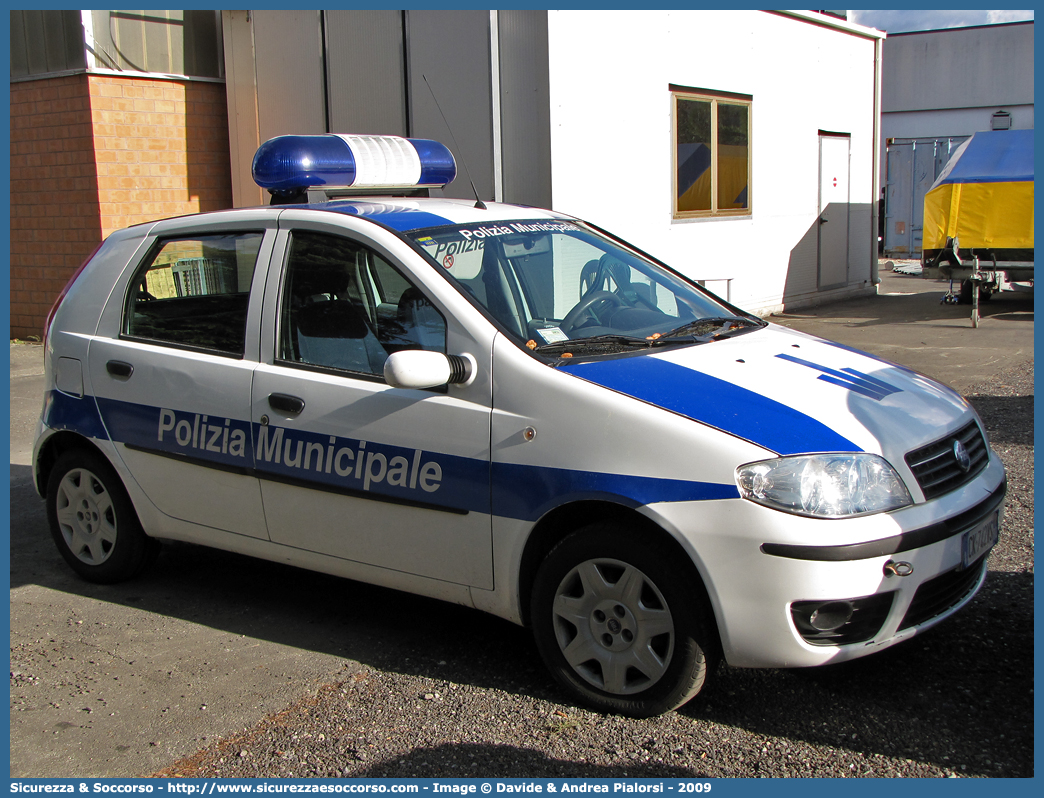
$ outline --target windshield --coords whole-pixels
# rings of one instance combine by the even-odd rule
[[[589,350],[616,351],[629,346],[649,346],[692,342],[708,335],[763,326],[763,322],[747,315],[741,316],[675,274],[581,224],[565,220],[527,221],[455,226],[415,231],[409,235],[464,291],[472,296],[505,328],[532,349],[550,354],[566,349],[576,351],[578,342]]]

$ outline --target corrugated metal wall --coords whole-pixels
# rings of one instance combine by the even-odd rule
[[[47,11],[11,10],[10,14],[11,36],[11,78],[26,77],[86,68],[83,27],[79,10]]]
[[[883,253],[886,257],[909,258],[920,257],[922,249],[924,197],[957,148],[968,137],[959,136],[935,139],[891,139],[887,145],[886,166],[884,241]]]
[[[472,198],[468,170],[482,199],[495,200],[497,167],[502,175],[502,200],[549,206],[551,194],[548,69],[546,11],[495,12],[500,34],[495,36],[489,11],[355,11],[296,12],[261,11],[223,13],[236,205],[256,204],[259,197],[248,172],[255,147],[277,134],[326,132],[401,135],[439,140],[449,146],[458,160],[458,178],[446,190],[446,196]],[[494,150],[495,128],[499,126],[502,148]],[[499,120],[494,118],[494,107],[500,106]]]
[[[489,16],[488,11],[410,11],[407,15],[408,62],[412,136],[439,140],[451,148],[457,160],[458,177],[446,190],[446,196],[468,198],[473,197],[462,160],[466,163],[479,195],[486,200],[494,200],[492,103]],[[433,92],[442,111],[441,115],[433,97]]]
[[[251,11],[257,98],[257,120],[260,142],[284,133],[309,134],[326,132],[319,12],[311,9],[273,12]]]
[[[403,33],[403,12],[392,10],[356,11],[332,10],[325,13],[326,73],[330,131],[369,135],[386,134],[406,136],[408,131],[407,104],[405,81],[405,41]]]
[[[503,194],[508,200],[549,208],[552,201],[551,186],[550,96],[548,66],[547,12],[542,10],[498,11],[500,71],[503,165]]]
[[[1028,22],[890,35],[884,42],[882,109],[883,113],[917,110],[999,106],[1034,103],[1034,23]]]

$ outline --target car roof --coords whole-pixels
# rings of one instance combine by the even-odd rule
[[[462,224],[482,224],[512,220],[567,220],[571,217],[546,210],[512,204],[489,202],[480,208],[474,200],[439,198],[376,198],[357,198],[287,207],[292,207],[358,216],[402,232],[419,229]]]
[[[258,206],[186,215],[170,219],[199,220],[214,214],[234,212],[271,217],[289,210],[304,210],[347,215],[365,219],[402,233],[421,229],[463,224],[486,224],[506,221],[543,220],[573,221],[573,217],[547,210],[527,206],[493,202],[486,202],[484,208],[477,207],[475,200],[415,197],[361,196],[349,199],[310,203]],[[154,220],[130,226],[134,228],[170,220]]]

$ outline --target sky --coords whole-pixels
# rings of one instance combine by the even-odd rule
[[[848,11],[848,21],[893,33],[919,31],[1033,20],[1034,10],[1019,11],[1005,10],[963,10],[886,10]]]

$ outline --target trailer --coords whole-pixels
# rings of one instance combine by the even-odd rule
[[[952,288],[943,301],[971,302],[973,325],[978,326],[978,301],[1015,284],[1033,282],[1034,221],[1033,130],[977,132],[958,148],[925,197],[922,258],[922,276],[931,279],[950,279]],[[954,281],[960,284],[960,293],[952,291]]]

